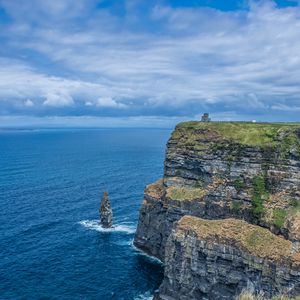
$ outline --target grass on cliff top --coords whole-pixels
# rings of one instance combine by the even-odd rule
[[[191,201],[196,199],[200,199],[204,196],[205,192],[205,190],[201,188],[194,188],[174,187],[169,187],[167,190],[167,197],[168,197],[173,200],[184,201],[186,200]]]
[[[205,122],[191,121],[189,122],[184,122],[177,125],[172,138],[180,138],[182,135],[182,131],[186,131],[187,138],[193,139],[193,131],[199,129],[208,129],[211,133],[213,138],[215,135],[224,139],[234,140],[242,144],[249,145],[253,145],[272,144],[277,142],[276,137],[280,131],[285,131],[289,133],[288,135],[292,138],[289,142],[293,142],[293,138],[297,138],[294,129],[300,128],[300,123],[267,123],[233,122]],[[206,136],[210,136],[206,132]]]
[[[160,179],[155,182],[146,186],[145,193],[151,197],[160,199],[164,193],[165,189],[163,185],[163,179]]]
[[[283,263],[288,262],[300,267],[300,253],[292,253],[292,243],[285,239],[272,233],[268,230],[259,226],[253,225],[241,220],[236,219],[214,220],[206,220],[190,216],[183,216],[178,223],[177,232],[191,230],[195,232],[199,239],[223,245],[226,245],[241,249],[254,256],[261,258],[265,258],[272,261]]]

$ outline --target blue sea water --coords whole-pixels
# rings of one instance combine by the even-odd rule
[[[144,186],[162,176],[165,145],[170,134],[170,130],[148,129],[104,129],[100,130],[41,130],[0,132],[0,299],[7,299],[137,299],[149,299],[162,280],[162,265],[133,248],[132,244],[143,194]],[[114,214],[114,222],[116,226],[113,230],[104,230],[98,225],[100,196],[104,190],[108,190]]]

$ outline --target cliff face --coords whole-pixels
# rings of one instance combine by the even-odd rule
[[[245,289],[263,292],[265,297],[270,297],[277,294],[286,294],[293,296],[300,294],[300,253],[295,253],[291,242],[279,237],[260,227],[235,219],[229,219],[218,221],[209,221],[193,217],[187,216],[181,219],[173,230],[166,245],[166,251],[165,262],[166,266],[164,280],[155,299],[174,299],[179,300],[202,299],[233,299]]]
[[[210,123],[191,122],[179,124],[176,128],[167,144],[164,178],[146,188],[144,201],[141,210],[139,223],[135,240],[135,244],[149,253],[163,260],[164,256],[164,246],[172,228],[173,223],[186,214],[209,219],[221,219],[231,217],[244,219],[251,223],[268,228],[275,234],[282,234],[287,238],[295,242],[300,241],[300,215],[298,210],[300,197],[300,130],[299,126],[270,124],[224,123]]]
[[[281,235],[292,243],[293,251],[299,250],[300,234],[300,125],[274,124],[230,123],[216,123],[186,122],[178,125],[167,144],[164,178],[146,187],[134,244],[146,252],[157,257],[166,263],[166,275],[171,267],[172,262],[166,253],[174,250],[174,255],[182,255],[182,260],[187,259],[184,244],[177,240],[173,228],[174,224],[182,218],[187,215],[209,220],[221,220],[229,218],[242,219],[249,223],[265,228],[275,235]],[[197,242],[193,235],[185,234],[185,239],[193,241],[195,249],[200,249],[201,239]],[[186,281],[189,281],[190,264],[185,264]],[[168,290],[168,284],[164,281],[162,292]],[[254,284],[255,289],[261,288],[267,291],[262,285]],[[235,248],[241,253],[235,255],[243,255],[243,249]],[[238,268],[242,270],[248,268],[246,264]],[[191,276],[195,282],[197,276]],[[185,299],[203,299],[195,297]],[[232,285],[233,291],[238,287]],[[164,251],[167,243],[168,251]],[[221,248],[225,245],[219,244]]]

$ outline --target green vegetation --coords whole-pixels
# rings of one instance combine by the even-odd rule
[[[203,180],[200,179],[196,181],[194,185],[195,188],[203,188],[204,184]]]
[[[264,237],[260,235],[260,232],[256,231],[252,232],[248,237],[247,242],[250,247],[255,247],[264,241]]]
[[[197,236],[201,240],[212,242],[216,242],[221,245],[226,245],[233,246],[255,256],[278,262],[283,260],[288,264],[293,262],[298,266],[300,262],[300,254],[292,251],[292,242],[285,239],[272,233],[267,229],[256,225],[250,224],[244,221],[236,219],[208,220],[190,216],[183,216],[178,222],[177,235],[192,230]]]
[[[296,130],[300,128],[300,123],[260,123],[238,122],[211,122],[207,123],[203,122],[192,121],[178,124],[172,136],[174,139],[182,137],[182,132],[183,130],[187,142],[195,142],[199,133],[202,129],[202,135],[210,136],[208,132],[203,132],[206,128],[210,132],[212,136],[217,135],[219,139],[232,140],[245,145],[256,145],[258,146],[266,144],[274,146],[282,146],[286,150],[296,143],[299,147],[299,138],[297,137]],[[280,142],[277,138],[280,132],[284,132],[284,140]],[[214,148],[219,149],[218,144]]]
[[[290,200],[290,204],[292,207],[288,210],[288,214],[290,215],[293,215],[297,213],[300,209],[300,201],[299,201],[296,199],[292,199]]]
[[[251,199],[252,208],[251,210],[252,214],[256,219],[260,220],[264,214],[265,212],[264,205],[264,201],[268,199],[269,197],[269,193],[267,192],[265,178],[262,176],[255,176],[253,179],[252,183],[253,185]]]
[[[275,209],[273,212],[274,224],[278,229],[282,228],[284,224],[287,213],[285,210],[281,209]]]
[[[220,150],[224,150],[225,145],[223,143],[219,143],[215,141],[216,142],[212,145],[211,149],[215,152],[219,151]]]
[[[233,201],[232,204],[232,208],[235,213],[236,213],[240,210],[241,206],[241,203],[238,201]]]
[[[283,158],[283,159],[288,157],[288,154],[290,150],[292,147],[296,147],[298,151],[299,155],[300,153],[300,146],[299,137],[295,134],[290,134],[286,136],[285,137],[282,142],[281,147],[281,158]]]
[[[244,182],[239,178],[237,178],[234,182],[234,186],[237,191],[240,192],[245,186]]]
[[[170,199],[175,200],[181,201],[187,200],[192,201],[190,200],[200,199],[204,196],[205,192],[205,190],[201,188],[193,188],[173,187],[169,187],[167,190],[167,195]]]
[[[300,201],[299,201],[295,199],[291,199],[290,201],[290,205],[294,208],[300,208]]]

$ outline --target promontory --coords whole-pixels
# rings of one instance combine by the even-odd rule
[[[215,299],[228,300],[235,299],[245,290],[253,294],[263,295],[266,299],[279,295],[285,295],[292,298],[300,295],[300,124],[284,123],[210,122],[185,122],[177,125],[167,144],[163,178],[146,187],[134,242],[135,246],[165,263],[164,279],[154,298],[158,300],[173,300]]]

